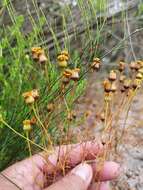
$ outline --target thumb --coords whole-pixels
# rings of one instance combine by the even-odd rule
[[[44,190],[87,190],[91,182],[93,175],[92,169],[90,165],[83,163],[85,164],[81,164],[76,167],[66,176],[59,181],[55,183],[46,189]]]

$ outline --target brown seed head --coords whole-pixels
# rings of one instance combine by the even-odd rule
[[[119,63],[119,71],[121,72],[125,70],[125,64],[126,66],[125,62],[121,61]]]
[[[108,76],[109,80],[114,81],[117,79],[117,75],[115,71],[113,70],[111,70],[109,74],[109,78]]]
[[[110,92],[111,90],[111,85],[110,81],[106,79],[105,81],[104,79],[103,85],[105,93],[106,92]]]
[[[131,82],[131,80],[130,79],[126,79],[126,81],[125,79],[123,85],[125,89],[126,89],[130,88]]]

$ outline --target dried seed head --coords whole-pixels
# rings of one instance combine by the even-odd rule
[[[45,54],[40,54],[39,57],[39,63],[41,64],[45,64],[47,62],[47,58]]]
[[[49,103],[47,106],[47,111],[49,112],[53,112],[55,107],[53,103]]]
[[[23,130],[28,132],[32,130],[31,123],[31,121],[29,120],[24,120],[23,123]]]
[[[141,86],[141,80],[139,79],[134,79],[133,84],[132,85],[133,89],[140,88]]]
[[[72,72],[71,79],[75,81],[77,81],[79,79],[79,75],[80,69],[78,68],[76,68],[72,70]]]
[[[39,55],[37,53],[33,53],[32,56],[33,60],[38,61],[39,59]]]
[[[125,64],[126,66],[125,62],[121,61],[119,63],[119,71],[121,72],[125,70]]]
[[[120,89],[121,93],[124,93],[125,91],[125,89],[123,85]]]
[[[34,89],[34,90],[27,92],[23,93],[22,96],[24,97],[26,104],[31,104],[35,102],[35,100],[39,98],[39,94],[37,89]]]
[[[131,80],[130,79],[126,79],[126,81],[125,79],[123,85],[125,89],[129,89],[131,84]]]
[[[141,73],[137,73],[136,78],[137,79],[142,79],[143,77]]]
[[[93,61],[92,65],[91,63],[91,68],[94,70],[98,71],[100,69],[101,63],[100,59],[98,58],[94,58]]]
[[[61,53],[61,55],[64,55],[66,57],[67,61],[68,61],[70,57],[68,51],[67,50],[63,50]]]
[[[40,98],[39,97],[39,93],[37,89],[33,89],[31,92],[32,95],[34,99]]]
[[[72,70],[71,69],[67,69],[63,72],[63,76],[66,78],[71,78],[72,74]]]
[[[126,78],[126,76],[125,75],[121,75],[119,79],[119,80],[122,84]]]
[[[31,49],[32,53],[32,57],[35,61],[39,61],[39,56],[42,54],[44,54],[44,50],[40,47],[34,47]]]
[[[130,65],[131,70],[136,70],[140,69],[139,63],[138,65],[137,62],[131,62]]]
[[[117,75],[115,71],[113,70],[111,70],[109,74],[109,78],[108,76],[109,80],[114,81],[117,79]]]
[[[105,81],[104,79],[103,85],[105,93],[106,92],[110,92],[111,90],[111,85],[110,81],[106,79]]]
[[[26,98],[25,101],[26,104],[32,104],[36,101],[35,100],[32,96],[30,96]]]
[[[60,67],[67,67],[67,64],[69,63],[67,63],[69,59],[69,55],[68,51],[65,50],[61,52],[57,57],[58,62]]]

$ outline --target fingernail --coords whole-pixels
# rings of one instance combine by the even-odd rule
[[[87,183],[90,184],[90,183],[92,179],[93,174],[92,169],[90,165],[83,163],[85,164],[81,164],[79,165],[71,171],[71,173],[78,176]]]

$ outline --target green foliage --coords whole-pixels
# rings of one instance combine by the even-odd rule
[[[22,93],[34,89],[38,89],[40,93],[40,97],[37,105],[40,115],[41,120],[45,122],[47,115],[46,107],[50,102],[60,101],[61,87],[61,72],[57,66],[56,56],[58,51],[62,49],[59,44],[53,27],[48,23],[44,14],[42,12],[38,19],[38,23],[30,16],[33,27],[34,28],[28,36],[23,35],[22,29],[24,22],[24,15],[16,16],[15,11],[10,1],[3,1],[3,2],[7,9],[11,18],[12,24],[11,26],[3,27],[0,32],[1,36],[2,36],[0,44],[0,105],[1,103],[0,113],[5,121],[15,130],[24,135],[22,124],[23,120],[28,119],[32,116],[30,108],[25,103],[22,97]],[[69,109],[73,110],[75,101],[83,92],[86,85],[86,81],[83,76],[87,68],[83,63],[85,61],[90,62],[94,56],[98,54],[98,50],[96,48],[94,52],[87,60],[87,53],[89,56],[89,49],[93,47],[100,42],[100,36],[103,25],[99,24],[97,30],[97,34],[93,33],[89,28],[90,23],[90,19],[94,12],[95,11],[94,6],[99,6],[99,2],[95,5],[91,3],[91,7],[89,4],[89,8],[86,12],[83,1],[79,0],[79,7],[82,13],[85,17],[82,18],[87,27],[81,46],[83,50],[82,57],[79,53],[78,49],[76,50],[72,49],[67,30],[67,20],[63,12],[62,14],[63,22],[63,30],[65,35],[64,48],[69,49],[71,58],[69,68],[81,67],[81,80],[75,84],[74,82],[69,85],[66,90],[65,96]],[[27,156],[27,149],[26,142],[19,137],[2,124],[0,124],[0,168],[1,170],[16,160],[20,160]],[[52,60],[46,47],[46,54],[48,58],[47,64],[44,68],[39,64],[33,61],[31,57],[30,51],[33,46],[43,43],[44,39],[43,34],[43,27],[46,23],[49,27],[55,44],[55,51]],[[67,115],[67,105],[61,104],[62,110],[60,113],[57,112],[50,115],[50,126],[48,130],[52,137],[54,142],[58,144],[60,133],[57,124],[59,122],[64,124],[66,129],[67,123],[66,119]],[[42,144],[42,135],[38,129],[34,129],[34,141],[39,144]],[[75,87],[76,86],[74,93],[71,92]],[[72,14],[70,11],[70,18],[72,18]],[[93,6],[92,13],[91,12],[91,8]],[[89,40],[87,42],[87,35]],[[76,37],[76,30],[75,35]]]

